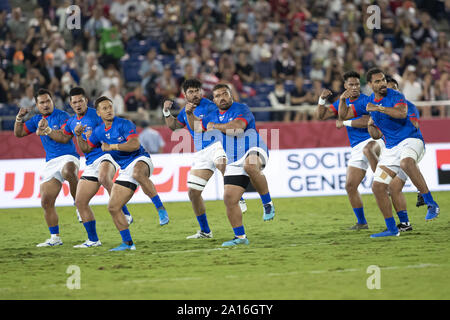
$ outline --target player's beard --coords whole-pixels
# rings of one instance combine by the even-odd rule
[[[219,103],[219,109],[224,110],[228,110],[231,106],[233,102],[231,101],[221,100]]]

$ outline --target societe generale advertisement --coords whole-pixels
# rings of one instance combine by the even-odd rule
[[[272,198],[338,195],[345,195],[345,184],[347,163],[350,157],[351,147],[329,148],[270,150],[268,164],[264,170]],[[0,160],[0,208],[40,207],[40,188],[41,174],[45,165],[45,159],[16,159],[12,160]],[[187,180],[192,162],[192,154],[188,153],[180,154],[173,153],[152,155],[152,160],[155,167],[151,179],[155,185],[163,202],[178,201],[189,201],[187,190]],[[441,144],[427,144],[425,156],[419,164],[421,170],[431,191],[441,191],[450,190],[450,142]],[[205,200],[223,200],[223,178],[216,170],[202,194]],[[73,206],[74,201],[70,194],[68,183],[65,181],[56,202],[57,206]],[[365,194],[371,193],[371,186],[373,179],[372,171],[369,167],[365,178],[359,187],[360,193]],[[107,204],[109,198],[108,193],[101,186],[96,195],[90,202],[94,205]],[[130,203],[151,203],[150,199],[138,187]],[[404,189],[405,192],[416,192],[415,188],[408,179]],[[247,199],[259,198],[257,192],[248,192],[243,196]],[[85,166],[84,158],[80,158],[80,176]]]

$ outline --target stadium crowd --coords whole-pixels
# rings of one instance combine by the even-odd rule
[[[316,105],[322,88],[328,88],[336,95],[343,91],[342,73],[352,69],[362,74],[362,91],[368,94],[370,89],[365,84],[364,73],[376,65],[397,80],[406,98],[412,101],[450,100],[450,56],[449,41],[450,1],[424,0],[353,0],[241,0],[191,0],[187,1],[165,0],[78,0],[70,1],[34,0],[34,6],[12,6],[13,1],[2,0],[0,11],[0,116],[17,114],[18,106],[33,108],[33,94],[40,88],[47,88],[54,93],[55,106],[73,114],[68,102],[69,89],[77,85],[82,86],[91,98],[106,95],[112,99],[117,114],[134,114],[140,119],[153,123],[162,122],[161,106],[164,99],[174,99],[179,108],[183,106],[181,83],[188,78],[197,77],[203,82],[205,95],[209,95],[213,86],[221,81],[230,84],[236,101],[246,102],[251,107],[271,106],[276,112],[257,112],[254,117],[261,121],[307,121],[314,118],[307,108],[303,111],[281,111],[287,106]],[[381,29],[370,29],[366,23],[372,13],[366,10],[373,3],[381,9]],[[450,116],[446,106],[420,107],[422,118]],[[67,23],[77,11],[69,15],[66,10],[71,4],[79,6],[81,28],[69,29]],[[151,111],[155,111],[156,117],[150,117]],[[3,129],[8,129],[8,124],[3,123]]]

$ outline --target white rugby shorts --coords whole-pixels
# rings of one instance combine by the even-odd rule
[[[402,180],[406,181],[406,174],[401,170],[400,165],[401,160],[406,158],[410,158],[414,159],[416,163],[419,163],[423,157],[425,153],[424,143],[421,139],[413,138],[409,138],[402,141],[396,146],[390,149],[386,148],[382,154],[378,163],[378,166],[384,166],[395,172]]]
[[[44,183],[54,178],[63,183],[64,179],[61,172],[63,168],[68,162],[73,162],[79,170],[80,162],[78,158],[72,155],[63,155],[50,160],[46,164],[43,172],[42,177],[41,183]]]
[[[99,172],[100,166],[103,161],[107,161],[111,163],[114,167],[116,172],[120,168],[116,161],[114,160],[110,154],[105,154],[95,160],[94,162],[87,166],[86,167],[84,171],[82,176],[85,177],[93,177],[98,179]]]
[[[215,161],[221,158],[227,158],[225,151],[224,151],[222,143],[218,141],[195,153],[192,165],[191,170],[200,170],[205,169],[215,171]]]
[[[347,165],[349,167],[355,167],[361,169],[365,171],[369,168],[369,162],[366,156],[364,155],[363,150],[364,148],[369,142],[374,141],[380,146],[381,152],[382,153],[385,147],[385,142],[381,139],[374,139],[370,138],[366,140],[361,142],[355,146],[351,148],[351,156]]]
[[[251,152],[258,152],[259,154],[259,158],[261,159],[262,163],[262,169],[264,169],[267,164],[269,158],[268,155],[265,150],[259,147],[252,147],[245,153],[243,157],[233,163],[227,164],[224,176],[228,176],[243,175],[248,176],[248,175],[245,170],[244,167],[245,160]]]
[[[119,176],[116,179],[116,181],[120,181],[129,182],[134,184],[139,187],[139,183],[133,178],[133,171],[136,164],[140,161],[145,162],[149,167],[149,177],[152,175],[154,168],[151,158],[147,156],[140,156],[134,160],[124,169],[120,170]]]

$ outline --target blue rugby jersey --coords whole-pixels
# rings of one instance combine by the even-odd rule
[[[228,136],[218,130],[212,130],[204,133],[203,139],[210,140],[213,142],[218,140],[221,141],[228,157],[228,163],[234,162],[242,158],[249,149],[253,147],[260,147],[268,154],[268,149],[266,144],[256,130],[255,123],[255,119],[252,113],[246,104],[234,102],[229,109],[223,111],[218,108],[204,117],[202,122],[203,128],[205,131],[209,122],[224,124],[237,119],[244,121],[246,124],[243,135],[237,136]]]
[[[353,109],[355,117],[350,120],[355,120],[360,118],[364,115],[370,114],[366,111],[366,107],[368,96],[361,93],[357,99],[353,100],[346,98],[346,104]],[[362,142],[370,138],[371,138],[367,128],[362,128],[348,127],[346,126],[348,136],[351,147],[353,147]],[[340,99],[336,100],[330,107],[334,112],[338,116],[338,111]]]
[[[44,117],[40,114],[33,117],[24,123],[24,130],[29,134],[37,131],[39,121],[44,118],[48,121],[48,126],[53,130],[58,130],[64,128],[69,118],[69,114],[61,110],[54,108],[53,112],[49,115]],[[78,158],[80,158],[76,150],[74,143],[72,139],[66,143],[60,143],[55,141],[47,136],[40,136],[40,138],[46,154],[46,161],[49,161],[55,158],[65,155],[72,155]]]
[[[203,149],[210,145],[211,141],[203,139],[203,133],[194,133],[193,129],[189,125],[185,109],[184,107],[180,112],[177,117],[178,122],[187,128],[191,135],[194,141],[194,145],[196,150],[198,151]],[[208,99],[202,97],[200,104],[194,109],[194,114],[197,118],[202,119],[211,112],[218,109],[216,105]]]
[[[386,114],[376,111],[370,113],[375,125],[381,130],[385,138],[386,148],[390,149],[397,145],[402,141],[408,138],[417,138],[423,140],[421,132],[413,125],[408,116],[402,119],[396,119],[391,117]],[[403,104],[404,106],[407,102],[403,94],[388,87],[387,91],[387,95],[380,100],[376,100],[374,94],[370,95],[368,102],[388,108],[394,108],[398,105]]]
[[[102,143],[115,144],[122,144],[134,137],[138,137],[135,125],[130,121],[126,119],[118,117],[115,117],[110,127],[106,128],[104,122],[100,125],[96,127],[87,141],[88,144],[93,148],[101,146]],[[131,152],[114,150],[109,152],[113,158],[119,165],[121,169],[124,169],[137,158],[141,156],[145,156],[150,157],[150,156],[141,145],[139,149]]]
[[[103,123],[102,119],[98,116],[96,110],[92,108],[88,108],[86,114],[80,118],[76,115],[69,118],[66,125],[63,130],[63,133],[67,135],[74,135],[74,130],[77,125],[80,124],[83,126],[86,125],[86,128],[82,135],[83,139],[87,140],[86,139],[85,132],[89,131],[93,131],[97,126]],[[90,153],[85,154],[86,161],[86,165],[90,165],[98,158],[105,154],[101,149],[101,147],[94,147]]]

